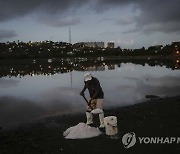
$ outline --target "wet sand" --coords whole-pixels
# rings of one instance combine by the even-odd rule
[[[134,132],[137,137],[180,137],[180,95],[175,97],[167,98],[157,98],[149,100],[148,101],[133,105],[124,107],[113,108],[111,109],[105,110],[105,116],[110,116],[112,115],[118,117],[118,128],[119,132],[117,136],[113,139],[106,135],[105,133],[100,136],[92,138],[87,139],[71,140],[64,139],[63,132],[68,128],[72,126],[76,125],[80,122],[86,122],[85,113],[80,114],[70,115],[53,116],[40,119],[29,122],[9,130],[2,128],[0,130],[0,153],[14,154],[16,153],[21,154],[21,153],[25,154],[40,153],[46,154],[61,153],[75,154],[84,153],[107,153],[111,154],[118,153],[160,153],[164,152],[169,153],[180,153],[180,144],[174,143],[170,144],[166,143],[158,144],[148,144],[136,142],[136,144],[130,148],[126,149],[122,143],[122,139],[123,135],[130,132]],[[98,126],[98,117],[94,116],[95,126]]]

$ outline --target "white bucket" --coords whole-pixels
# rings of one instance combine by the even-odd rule
[[[117,117],[113,116],[109,116],[104,118],[105,129],[106,135],[108,135],[112,136],[117,134],[118,133],[117,122]]]

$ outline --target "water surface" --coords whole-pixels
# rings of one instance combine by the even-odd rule
[[[59,114],[65,114],[75,112],[85,112],[86,107],[86,103],[79,93],[82,90],[84,82],[83,81],[84,73],[91,72],[93,76],[98,78],[105,93],[104,103],[105,109],[112,107],[129,105],[145,101],[146,100],[145,95],[156,95],[164,97],[174,96],[180,94],[180,73],[179,69],[174,69],[173,64],[168,62],[166,66],[164,62],[153,61],[153,64],[146,61],[140,62],[134,62],[118,60],[111,60],[105,61],[104,59],[92,60],[83,59],[73,60],[64,60],[60,59],[53,63],[53,60],[47,60],[47,62],[40,62],[33,60],[29,63],[24,63],[18,64],[10,63],[2,65],[1,69],[0,88],[0,124],[2,125],[25,121],[40,117]],[[88,92],[85,92],[87,99],[89,96]]]

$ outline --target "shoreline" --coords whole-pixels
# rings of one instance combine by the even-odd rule
[[[80,122],[86,122],[85,113],[75,114],[70,115],[54,116],[48,117],[36,120],[23,124],[16,128],[10,130],[4,131],[0,128],[0,138],[1,142],[0,147],[0,153],[58,153],[111,153],[116,151],[116,153],[145,153],[176,152],[176,153],[180,152],[180,148],[179,144],[144,144],[136,143],[136,145],[128,149],[123,148],[122,139],[123,135],[130,132],[134,132],[137,137],[180,137],[180,112],[180,96],[176,96],[172,97],[153,99],[149,100],[145,102],[123,107],[119,107],[105,110],[105,117],[113,115],[117,117],[118,121],[118,129],[119,131],[117,139],[110,139],[110,136],[102,135],[94,138],[75,140],[69,140],[65,139],[62,135],[65,130],[70,127],[76,125]],[[94,119],[95,125],[98,125],[98,117],[95,116]]]
[[[134,59],[138,60],[145,59],[159,60],[172,59],[180,58],[180,56],[170,55],[147,55],[131,56],[127,56],[124,55],[120,56],[105,56],[99,57],[95,56],[97,57],[92,56],[84,57],[55,57],[57,58],[53,57],[38,58],[34,58],[20,59],[0,59],[0,63],[3,62],[3,63],[6,62],[6,63],[13,62],[13,61],[16,62],[24,63],[25,62],[32,62],[32,60],[43,61],[45,61],[49,59],[54,59],[52,60],[61,59],[85,59],[83,58],[92,59],[100,59],[102,58],[107,59],[111,59],[128,60],[136,60]]]

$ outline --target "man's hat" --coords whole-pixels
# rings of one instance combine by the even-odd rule
[[[89,73],[85,73],[84,76],[84,78],[85,82],[91,80],[92,80],[92,76],[91,73],[87,72]]]

